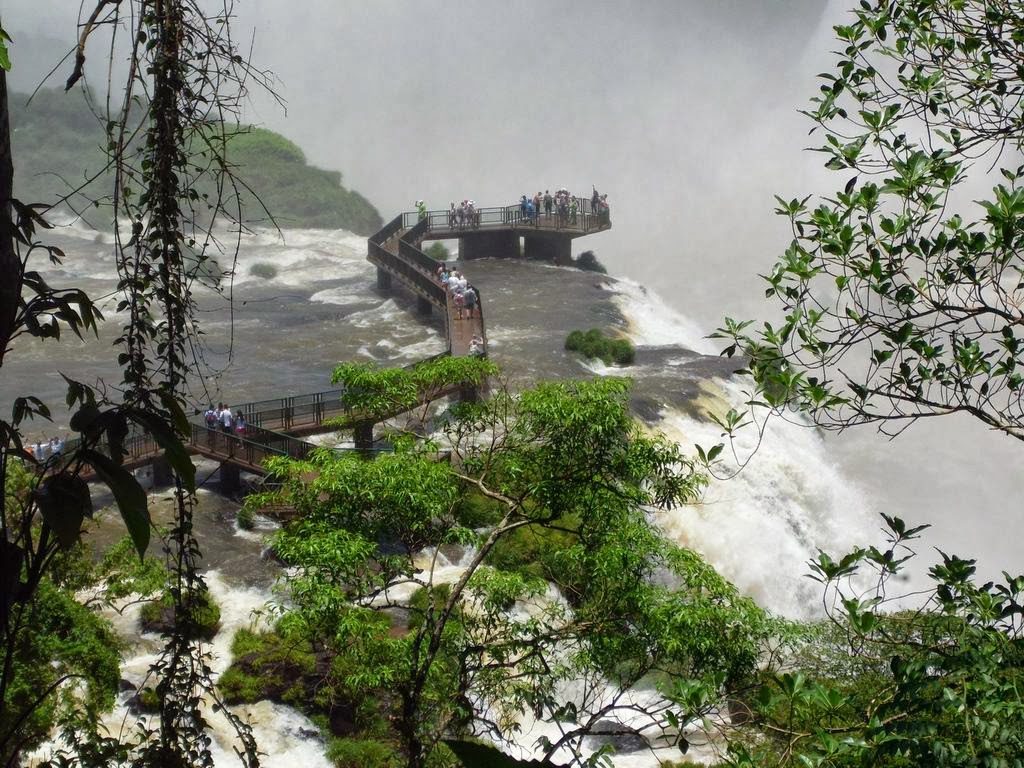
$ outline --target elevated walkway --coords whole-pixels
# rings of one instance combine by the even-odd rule
[[[576,214],[524,216],[519,205],[477,209],[472,219],[459,222],[448,211],[402,212],[369,238],[367,259],[377,267],[378,287],[390,290],[396,281],[416,297],[420,312],[440,312],[450,356],[468,356],[474,335],[483,339],[483,355],[488,350],[483,301],[478,288],[477,316],[460,318],[453,297],[436,278],[440,263],[419,248],[424,240],[460,239],[460,259],[489,257],[502,258],[537,258],[559,263],[570,261],[571,239],[611,228],[608,212],[592,212],[589,199],[576,198]],[[221,486],[230,491],[238,487],[240,470],[265,475],[264,461],[276,455],[302,459],[319,446],[301,437],[351,428],[355,434],[355,448],[332,449],[340,453],[355,451],[364,456],[382,452],[373,447],[373,423],[401,414],[367,416],[346,410],[341,404],[341,388],[231,406],[234,411],[242,410],[247,426],[244,436],[209,428],[197,418],[193,420],[187,446],[190,452],[221,463]],[[126,439],[124,465],[127,469],[152,464],[157,485],[171,481],[170,468],[162,458],[162,449],[150,435],[138,432]],[[450,395],[474,399],[480,393],[457,386],[422,394],[420,403]],[[81,477],[92,480],[88,470]]]

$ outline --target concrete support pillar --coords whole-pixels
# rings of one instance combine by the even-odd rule
[[[365,421],[356,424],[354,428],[354,437],[355,449],[363,451],[370,451],[373,447],[373,422]]]
[[[417,310],[420,314],[429,315],[431,314],[433,305],[431,301],[422,296],[417,296]]]
[[[173,484],[173,472],[169,463],[162,457],[158,457],[153,460],[151,464],[152,474],[153,487],[165,487]]]
[[[377,267],[377,287],[382,290],[390,290],[392,283],[392,278],[391,274],[379,267]]]
[[[494,232],[473,232],[464,234],[459,240],[459,260],[470,260],[482,258],[519,258],[519,236],[515,231],[507,230]]]
[[[241,486],[240,477],[240,470],[238,466],[228,462],[223,462],[220,467],[220,485],[222,493],[233,494],[240,490]]]
[[[571,254],[571,238],[566,236],[548,235],[528,235],[524,236],[524,258],[546,261],[555,264],[565,266],[571,265],[572,261]]]

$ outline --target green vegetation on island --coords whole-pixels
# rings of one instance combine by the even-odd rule
[[[227,141],[226,159],[239,178],[243,220],[251,224],[271,224],[257,197],[282,228],[343,228],[366,236],[382,226],[381,215],[361,194],[343,187],[341,173],[310,166],[301,148],[283,136],[263,128],[239,126]],[[90,197],[111,188],[112,174],[106,170],[108,159],[103,123],[94,115],[86,92],[42,89],[28,102],[28,94],[10,94],[12,147],[17,159],[14,195],[24,202],[52,203],[94,177],[99,176],[86,192]],[[84,196],[76,195],[70,201],[77,208],[87,208]],[[204,194],[214,194],[213,183],[201,184]]]
[[[624,366],[633,364],[635,357],[635,348],[629,340],[624,338],[612,338],[604,335],[600,329],[594,328],[585,332],[581,330],[575,330],[569,333],[565,341],[565,349],[576,352],[590,359],[600,359],[607,365],[615,364]]]

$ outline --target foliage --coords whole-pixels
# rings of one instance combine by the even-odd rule
[[[11,665],[10,682],[5,692],[5,705],[0,712],[0,735],[4,736],[0,759],[5,764],[11,764],[20,752],[31,749],[50,737],[53,728],[59,724],[74,724],[83,719],[94,719],[112,706],[117,692],[120,670],[118,644],[107,623],[75,600],[73,594],[44,579],[40,583],[31,601],[14,606],[11,621],[18,628],[9,661]]]
[[[443,355],[420,362],[409,368],[381,368],[371,363],[341,363],[333,370],[332,383],[341,385],[344,390],[340,400],[345,408],[357,415],[376,421],[412,409],[421,404],[427,405],[441,395],[461,385],[478,387],[499,371],[490,360],[473,356],[457,357]]]
[[[250,530],[254,528],[255,524],[255,513],[251,505],[244,505],[238,510],[237,517],[237,522],[239,527],[243,530]]]
[[[133,594],[147,597],[162,590],[166,585],[168,577],[168,569],[163,561],[150,555],[140,559],[130,538],[124,537],[104,553],[94,571],[93,583],[101,582],[104,589],[103,594],[104,600],[109,602],[121,599]]]
[[[600,329],[593,328],[588,331],[575,330],[570,332],[565,341],[565,346],[567,350],[578,352],[585,357],[601,359],[608,365],[614,364],[621,365],[631,365],[635,359],[635,349],[628,339],[606,337]]]
[[[325,170],[309,165],[301,149],[284,137],[265,129],[242,125],[227,141],[226,158],[237,167],[236,174],[247,189],[242,195],[241,204],[250,217],[263,207],[272,213],[279,227],[344,228],[359,234],[368,235],[378,230],[384,223],[379,213],[361,194],[343,187],[341,172]]]
[[[442,241],[434,241],[424,251],[428,256],[436,261],[443,262],[447,262],[451,260],[451,253]]]
[[[593,251],[588,250],[581,253],[574,261],[574,266],[585,271],[590,271],[602,274],[607,274],[607,270],[601,262],[597,258]]]
[[[871,422],[890,435],[923,416],[963,412],[1006,434],[1024,440],[1024,380],[1020,298],[1024,283],[1020,253],[1024,238],[1024,166],[1018,165],[1024,136],[1020,105],[1024,84],[1019,67],[1024,18],[1014,3],[991,3],[978,0],[861,2],[847,24],[835,26],[839,55],[805,114],[823,131],[825,166],[843,176],[841,189],[827,198],[780,198],[777,212],[791,221],[792,241],[766,277],[766,296],[775,299],[785,318],[781,324],[766,323],[758,330],[728,318],[715,336],[729,340],[727,352],[744,354],[759,388],[756,399],[775,410],[791,406],[812,413],[820,425],[837,428]],[[969,205],[976,183],[991,185],[994,168],[1001,174],[988,196]]]
[[[274,279],[278,275],[278,270],[275,265],[264,262],[259,262],[250,266],[249,270],[249,274],[268,280]]]
[[[768,728],[758,746],[735,749],[735,766],[807,765],[952,766],[1014,765],[1024,753],[1024,703],[1019,692],[1024,681],[1023,623],[1024,576],[1005,576],[1003,583],[976,584],[974,562],[947,555],[928,572],[934,585],[920,608],[892,613],[885,606],[899,596],[889,593],[888,584],[900,575],[912,553],[908,545],[925,526],[909,529],[901,519],[886,517],[890,546],[883,552],[873,548],[854,550],[838,560],[822,552],[812,564],[813,576],[825,586],[825,607],[830,622],[799,649],[793,671],[771,677],[755,701],[754,713]],[[865,570],[876,587],[865,594],[855,577]]]
[[[321,450],[304,461],[272,459],[268,467],[282,482],[282,500],[295,507],[301,516],[274,536],[273,549],[291,567],[286,585],[295,610],[285,615],[314,646],[329,649],[335,664],[344,663],[367,696],[391,691],[394,734],[410,767],[426,764],[442,736],[482,729],[506,739],[524,712],[565,723],[561,740],[541,746],[548,757],[564,748],[582,759],[583,739],[595,723],[627,706],[621,693],[643,681],[662,694],[647,709],[648,729],[673,732],[712,708],[722,692],[750,676],[771,625],[764,615],[693,553],[669,544],[647,520],[646,507],[671,506],[693,499],[705,480],[672,442],[645,434],[628,414],[628,381],[604,377],[590,382],[544,384],[515,396],[503,391],[486,402],[455,408],[445,436],[453,450],[451,463],[440,463],[430,452],[406,451],[366,461]],[[439,579],[438,548],[468,545],[468,567],[453,581]],[[358,383],[387,390],[412,377],[374,372]],[[407,614],[403,632],[370,618],[383,608]],[[563,682],[583,679],[584,696],[566,701]],[[549,579],[566,593],[568,604],[550,593]],[[478,534],[479,517],[482,506],[489,526]]]
[[[242,125],[234,127],[225,139],[226,156],[241,184],[241,219],[253,222],[264,218],[264,209],[271,211],[280,227],[344,228],[360,234],[369,234],[380,228],[382,220],[375,208],[362,196],[341,186],[341,174],[308,165],[303,151],[285,137],[265,129]],[[29,102],[27,94],[11,94],[12,142],[20,163],[16,191],[20,199],[51,202],[58,188],[65,195],[95,177],[89,188],[113,185],[101,122],[93,113],[90,94],[84,90],[65,94],[56,89],[40,89]],[[200,181],[198,193],[214,199],[217,193],[213,179]],[[74,208],[82,208],[91,192],[85,190],[70,199]],[[203,151],[202,142],[194,141],[191,146],[198,156]]]
[[[328,759],[338,768],[403,768],[404,762],[399,754],[390,746],[377,740],[346,738],[336,738],[328,741],[326,753]]]
[[[201,590],[190,595],[187,601],[176,605],[172,596],[168,590],[157,600],[147,602],[143,607],[141,613],[141,624],[144,631],[168,634],[175,632],[181,633],[190,639],[213,639],[220,627],[220,608],[210,595],[208,590]]]

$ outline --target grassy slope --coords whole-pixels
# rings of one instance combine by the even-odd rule
[[[370,234],[381,226],[382,220],[375,208],[361,195],[342,186],[340,173],[309,166],[300,148],[282,136],[263,128],[236,135],[229,143],[228,159],[244,182],[256,193],[281,227],[345,228],[360,234]],[[81,92],[64,93],[45,89],[37,94],[29,108],[25,109],[26,95],[11,94],[12,141],[16,166],[15,195],[23,201],[50,202],[105,166],[103,128],[91,113]],[[249,221],[263,221],[267,216],[249,193],[243,195],[244,217]],[[108,177],[97,182],[94,194],[109,193],[110,185]]]

